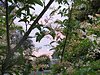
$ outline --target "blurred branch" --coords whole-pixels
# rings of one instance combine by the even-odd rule
[[[8,50],[5,61],[4,62],[2,66],[2,70],[0,71],[2,71],[2,75],[4,75],[8,62],[9,54],[11,53],[10,44],[9,31],[8,18],[8,0],[4,1],[6,2],[6,23],[7,35],[7,44]]]
[[[6,0],[6,23],[7,35],[7,43],[8,49],[8,53],[10,53],[10,40],[9,35],[9,31],[8,18],[8,1]]]
[[[49,7],[53,2],[55,0],[50,0],[49,2],[42,11],[36,19],[32,24],[28,31],[27,31],[19,43],[13,48],[11,53],[8,53],[5,60],[4,59],[4,63],[2,67],[2,68],[1,72],[2,70],[2,75],[4,75],[5,72],[9,61],[10,61],[10,59],[14,54],[14,52],[16,52],[27,38],[28,38],[29,35],[33,29],[33,28],[36,24],[36,22],[37,24],[41,17],[42,17]],[[8,9],[8,5],[5,6],[7,6],[6,10],[7,8],[6,12],[6,16],[8,16],[8,11],[7,13]],[[8,28],[7,28],[9,32],[8,20],[8,17],[6,21],[7,21],[7,24]],[[8,3],[7,2],[9,1],[6,0],[7,5]],[[8,38],[6,39],[9,39],[9,36],[7,36]],[[7,32],[8,35],[10,33],[8,32]],[[9,42],[8,40],[8,44],[10,45]],[[10,50],[10,47],[9,48]]]
[[[65,27],[68,27],[66,32],[66,36],[64,44],[63,49],[61,56],[61,61],[62,63],[64,53],[65,51],[67,39],[70,31],[69,32],[71,20],[72,15],[73,3],[72,6],[71,11],[69,8],[69,14],[70,16],[69,17],[68,26]]]
[[[2,0],[0,0],[3,4],[4,6],[5,4],[6,3],[2,1]]]
[[[17,60],[17,61],[8,66],[6,69],[8,69],[17,64],[20,60]]]

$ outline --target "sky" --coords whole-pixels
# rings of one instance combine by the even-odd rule
[[[36,38],[32,38],[33,42],[33,43],[35,46],[36,47],[43,47],[37,52],[32,53],[36,55],[37,56],[41,56],[39,55],[45,54],[49,56],[51,58],[53,57],[51,55],[53,54],[54,50],[52,51],[50,51],[50,48],[52,47],[46,46],[45,45],[50,43],[51,41],[51,39],[46,38],[46,35],[40,42],[36,42]],[[35,9],[35,11],[32,11],[31,9],[31,13],[36,12],[34,13],[39,14],[43,9],[44,8],[36,4]],[[49,21],[50,22],[48,23],[53,22],[57,19],[58,19],[62,20],[66,18],[67,17],[63,17],[63,18],[59,15],[55,14],[53,17],[53,19]],[[49,17],[49,15],[52,10],[48,9],[50,10],[47,10],[46,12],[40,20],[39,22],[43,21],[46,17]],[[25,23],[21,22],[18,22],[19,19],[17,19],[19,18],[15,19],[14,23],[15,21],[16,25],[18,25],[22,26],[25,31]],[[36,32],[39,32],[37,31],[39,30],[36,29],[32,30],[32,31],[29,36],[34,36]],[[53,7],[57,8],[59,6],[57,2],[56,4],[55,2],[49,7]],[[47,4],[49,0],[44,0],[46,1],[46,5]],[[30,27],[28,24],[28,29]],[[54,23],[53,26],[56,26]],[[61,37],[64,37],[62,34]],[[62,7],[67,7],[65,6],[64,6]],[[49,36],[52,38],[50,35]],[[52,40],[53,42],[53,39]],[[56,44],[55,45],[56,47]]]

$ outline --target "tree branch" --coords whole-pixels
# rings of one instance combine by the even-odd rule
[[[70,28],[70,26],[72,14],[73,3],[72,6],[71,10],[69,10],[69,15],[70,13],[68,24],[69,25],[65,27],[68,27],[66,32],[66,36],[63,49],[61,56],[61,61],[62,63],[64,53],[66,46],[66,44],[68,37],[70,30],[69,32]]]
[[[17,18],[15,17],[14,17],[9,25],[9,28],[13,23],[13,21]]]
[[[7,43],[8,49],[8,53],[10,53],[10,43],[9,34],[9,30],[8,17],[8,1],[6,0],[6,23],[7,35]]]
[[[2,1],[4,0],[0,0],[3,4],[5,8],[5,2]]]
[[[33,28],[36,24],[36,22],[37,24],[41,17],[42,17],[49,7],[53,2],[55,0],[50,0],[48,4],[47,4],[43,10],[32,24],[28,31],[27,31],[19,43],[13,48],[11,53],[8,53],[2,67],[2,71],[1,69],[2,73],[2,75],[3,75],[6,70],[8,63],[10,59],[14,54],[14,52],[16,52],[23,43],[28,37],[28,36],[32,30]],[[8,15],[7,13],[6,17]],[[6,0],[6,1],[7,1],[8,0]],[[7,21],[8,21],[8,20],[7,19]],[[9,29],[9,28],[8,27],[8,29]]]
[[[49,7],[53,2],[55,0],[50,0],[48,4],[47,4],[43,10],[36,19],[28,30],[21,40],[16,46],[16,47],[13,48],[13,52],[17,51],[18,48],[19,50],[19,48],[27,38],[30,33],[35,25],[36,25],[36,22],[37,24],[41,17],[42,17]]]
[[[22,60],[17,60],[17,61],[8,66],[6,69],[8,69],[15,65],[20,61]]]

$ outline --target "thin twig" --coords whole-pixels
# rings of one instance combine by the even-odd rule
[[[47,18],[47,22],[44,23],[46,24],[44,24],[45,26],[52,17],[51,14],[49,18],[45,17]]]
[[[11,26],[13,22],[16,18],[17,17],[14,17],[9,25],[9,28]]]
[[[70,26],[72,14],[73,4],[72,2],[72,7],[70,11],[69,9],[69,15],[70,13],[68,24],[69,25],[65,27],[69,27],[65,29],[67,29],[66,34],[66,36],[63,49],[61,56],[61,61],[62,63],[64,53],[66,46],[66,44],[70,30]]]

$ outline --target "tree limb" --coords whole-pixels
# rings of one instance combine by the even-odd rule
[[[9,30],[8,17],[8,1],[6,0],[6,23],[7,35],[7,42],[8,50],[8,54],[10,51],[10,43],[9,34]]]
[[[49,7],[53,2],[55,0],[50,0],[49,2],[42,11],[36,19],[32,24],[31,26],[25,34],[19,43],[11,50],[12,52],[7,54],[6,58],[3,64],[2,68],[1,72],[2,70],[2,75],[3,75],[6,70],[8,63],[10,60],[10,59],[14,54],[14,52],[16,52],[27,38],[28,38],[28,36],[33,29],[33,28],[36,24],[36,22],[37,24],[41,17],[42,17]],[[7,1],[8,0],[6,0],[6,1]],[[8,15],[8,14],[7,13],[7,15]],[[7,19],[7,21],[8,21],[8,20]]]
[[[61,56],[61,62],[62,62],[65,49],[68,36],[70,31],[69,32],[70,28],[70,26],[72,14],[73,3],[72,6],[71,10],[69,10],[69,14],[70,16],[69,17],[68,26],[65,27],[68,27],[66,32],[66,36],[63,49]]]
[[[53,2],[55,0],[50,0],[48,4],[47,4],[43,10],[36,19],[28,30],[21,40],[16,46],[15,48],[14,46],[13,50],[12,48],[13,52],[17,51],[18,48],[19,50],[19,48],[27,38],[30,33],[35,25],[36,25],[36,22],[37,24],[41,17],[42,17],[49,7]]]

